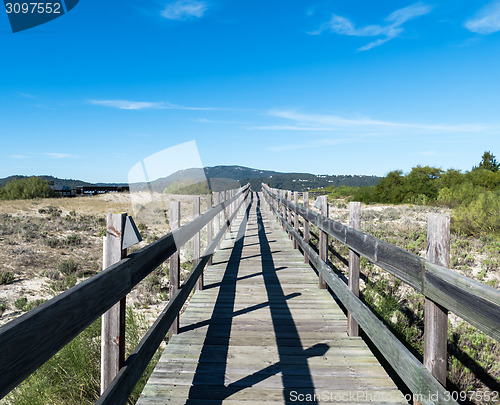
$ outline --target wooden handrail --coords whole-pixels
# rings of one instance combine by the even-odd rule
[[[325,217],[311,210],[295,204],[280,197],[271,191],[268,186],[263,185],[263,189],[269,197],[300,215],[305,219],[370,261],[411,286],[421,293],[459,316],[496,340],[500,342],[500,291],[474,280],[459,274],[445,267],[432,263],[427,260],[393,245]]]
[[[188,241],[214,217],[244,194],[248,194],[249,184],[238,190],[235,196],[219,204],[180,228],[145,247],[99,273],[64,292],[14,320],[0,327],[0,398],[3,397],[111,307],[129,293],[135,286]]]
[[[310,261],[348,311],[352,313],[358,324],[387,360],[395,371],[414,394],[419,394],[418,399],[424,405],[459,404],[449,396],[447,391],[431,373],[391,332],[377,316],[350,290],[342,279],[337,275],[331,269],[294,229],[273,205],[269,204],[281,223],[285,226],[287,232],[295,238],[299,246],[308,256]],[[274,198],[271,192],[264,188],[267,198]]]

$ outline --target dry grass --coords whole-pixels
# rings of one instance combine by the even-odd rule
[[[47,299],[102,270],[102,238],[105,234],[106,216],[107,212],[127,212],[133,216],[144,240],[130,250],[136,250],[168,233],[170,229],[167,218],[168,209],[172,200],[181,199],[181,225],[193,219],[193,196],[173,196],[158,194],[139,193],[134,195],[126,194],[108,194],[91,197],[61,198],[32,200],[0,201],[0,274],[12,274],[14,278],[13,283],[0,285],[0,326],[25,312],[14,306],[17,300],[27,298],[28,304],[37,300]],[[134,289],[128,298],[128,303],[146,314],[151,322],[163,308],[168,298],[168,270],[165,264]],[[181,260],[191,260],[192,249],[189,244],[181,250]],[[64,271],[64,266],[69,262],[75,263],[72,272]],[[201,201],[202,211],[207,208],[207,198]]]

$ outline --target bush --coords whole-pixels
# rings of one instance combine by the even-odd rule
[[[1,190],[0,197],[2,199],[14,200],[19,199],[50,198],[54,196],[54,192],[50,186],[48,181],[36,176],[22,178],[13,180],[6,184],[4,188]]]
[[[452,226],[455,231],[461,234],[474,236],[478,236],[482,234],[500,234],[500,192],[485,191],[479,195],[476,199],[469,204],[457,207],[452,218],[453,218]]]
[[[66,275],[70,275],[75,273],[78,269],[78,264],[72,259],[67,259],[69,260],[64,260],[60,263],[59,264],[58,268],[60,272]]]
[[[26,305],[28,301],[27,298],[23,297],[18,299],[14,302],[14,306],[19,310],[24,310]]]
[[[0,301],[0,315],[2,315],[4,311],[8,308],[8,305],[6,301]]]
[[[13,283],[15,278],[12,272],[0,272],[0,285],[4,285]]]
[[[65,243],[65,244],[71,246],[73,246],[80,245],[82,242],[80,235],[76,234],[75,234],[67,236]]]

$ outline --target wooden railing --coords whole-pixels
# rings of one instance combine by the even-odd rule
[[[299,204],[291,201],[291,194],[286,199],[283,190],[272,189],[263,183],[262,189],[265,198],[280,222],[318,272],[320,280],[324,280],[345,307],[352,318],[359,325],[411,391],[425,404],[457,404],[436,377],[434,371],[430,371],[405,347],[358,297],[351,284],[354,280],[349,280],[349,286],[327,263],[325,240],[326,235],[331,236],[349,248],[350,252],[364,257],[374,264],[387,271],[409,285],[422,294],[434,305],[439,307],[445,314],[449,310],[498,341],[500,340],[500,291],[461,275],[445,267],[427,260],[351,227],[346,226]],[[319,230],[319,254],[309,245],[309,224],[315,225]],[[430,334],[431,330],[426,330],[426,334],[436,341],[432,346],[440,345],[446,347],[447,334]],[[302,239],[297,226],[299,216],[303,218],[308,230]],[[291,221],[291,213],[295,214],[294,224]],[[356,277],[355,273],[349,273],[350,277]],[[350,255],[349,266],[354,258]]]
[[[198,233],[204,227],[214,219],[217,233],[209,244],[192,271],[130,356],[126,360],[118,374],[98,400],[97,404],[124,404],[179,313],[184,303],[203,272],[205,266],[250,192],[249,185],[227,194],[227,198],[188,223],[104,270],[0,328],[0,398],[2,398],[99,317],[128,294],[136,285]],[[223,210],[226,214],[225,220],[221,221],[219,215]]]

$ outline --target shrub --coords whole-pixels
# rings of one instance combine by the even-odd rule
[[[36,176],[22,178],[13,180],[7,183],[0,194],[0,199],[7,199],[11,200],[22,199],[47,198],[54,196],[54,192],[50,186],[48,181]]]
[[[2,315],[4,311],[8,308],[8,305],[6,301],[0,301],[0,315]]]
[[[31,309],[35,308],[45,302],[47,301],[44,299],[38,299],[28,302],[25,308],[26,311],[30,311]]]
[[[461,234],[477,236],[489,233],[500,234],[500,196],[498,192],[486,191],[478,195],[480,196],[469,204],[457,207],[454,213],[452,226],[455,231]]]
[[[58,246],[59,242],[60,241],[56,238],[50,238],[45,241],[45,243],[46,245],[52,248],[54,248]]]
[[[4,285],[13,283],[15,278],[12,272],[0,272],[0,285]]]
[[[26,305],[28,301],[26,297],[23,297],[18,299],[14,302],[14,306],[19,310],[24,310]]]
[[[76,234],[75,234],[67,236],[65,243],[65,244],[71,246],[73,246],[80,245],[82,242],[80,235]]]
[[[66,275],[70,275],[75,273],[78,269],[78,264],[72,259],[67,259],[69,260],[64,260],[60,263],[59,264],[58,268],[60,272]]]

